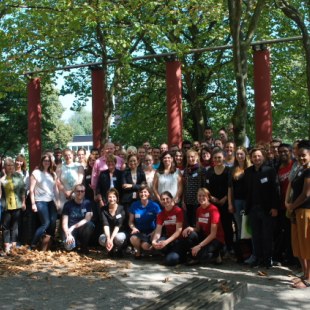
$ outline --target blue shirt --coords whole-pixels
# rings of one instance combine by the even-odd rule
[[[156,222],[157,214],[161,212],[161,210],[159,206],[156,202],[149,200],[147,205],[144,207],[142,204],[140,200],[131,204],[131,205],[128,212],[134,215],[134,223],[136,228],[141,232],[147,234],[151,233],[156,227]]]
[[[66,202],[63,209],[62,214],[68,216],[68,226],[69,228],[79,222],[85,218],[86,213],[91,212],[92,212],[92,202],[86,199],[80,204],[76,203],[75,200],[71,200]]]

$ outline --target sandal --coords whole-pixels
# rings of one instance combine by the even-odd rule
[[[298,289],[304,289],[310,287],[310,283],[309,281],[300,279],[300,281],[293,284],[292,287]]]
[[[296,277],[291,280],[292,283],[293,281],[293,284],[297,283],[305,279],[305,277],[303,276],[299,276],[301,277]]]

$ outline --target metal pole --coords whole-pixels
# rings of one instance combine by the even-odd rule
[[[54,71],[69,70],[78,68],[89,67],[94,67],[101,66],[103,62],[97,62],[95,63],[90,63],[82,64],[67,66],[57,68],[42,70],[32,71],[21,73],[24,75],[31,75],[41,73],[56,72]],[[289,42],[297,41],[302,39],[302,36],[298,36],[294,37],[284,38],[268,40],[252,42],[250,45],[251,46],[270,44]],[[208,47],[204,48],[192,49],[185,52],[185,54],[202,53],[210,51],[221,50],[232,49],[232,45],[224,45],[222,46]],[[131,62],[135,62],[140,60],[151,59],[166,57],[176,56],[177,55],[174,51],[169,53],[153,54],[136,57],[132,58]],[[117,59],[107,60],[107,65],[118,63],[120,61]]]

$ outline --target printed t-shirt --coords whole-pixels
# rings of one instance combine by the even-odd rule
[[[156,219],[157,215],[161,210],[159,206],[156,202],[149,200],[147,205],[144,207],[141,203],[141,201],[137,201],[131,204],[130,208],[129,209],[129,213],[133,214],[134,216],[134,223],[136,228],[141,232],[147,234],[151,233],[156,227]]]
[[[62,214],[68,216],[68,226],[69,228],[79,222],[85,218],[86,213],[91,212],[92,212],[92,202],[88,200],[84,200],[81,204],[76,203],[75,200],[71,200],[67,202],[66,202],[64,206]]]
[[[218,208],[215,206],[211,204],[206,208],[202,208],[201,206],[196,210],[196,214],[197,222],[201,231],[202,231],[203,235],[205,238],[210,234],[211,230],[211,224],[217,224],[217,230],[216,239],[224,244],[225,242],[224,233],[221,222],[220,218],[220,214]]]
[[[176,224],[178,223],[182,223],[183,225],[184,218],[183,211],[180,207],[175,206],[171,209],[173,210],[168,211],[164,209],[161,213],[158,214],[157,219],[157,224],[160,225],[165,226],[166,232],[166,237],[168,238],[175,233],[176,229]]]

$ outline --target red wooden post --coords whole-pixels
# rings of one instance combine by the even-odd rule
[[[42,115],[41,111],[40,88],[40,78],[34,78],[29,81],[27,91],[28,89],[28,136],[29,156],[29,160],[30,172],[32,171],[39,165],[41,156],[42,149],[41,134],[41,123]]]
[[[103,69],[99,67],[94,67],[96,68],[92,68],[92,117],[93,139],[93,148],[100,148],[101,144],[102,136],[103,121],[103,117],[105,102],[105,91],[103,86],[104,82],[105,74]]]
[[[256,48],[259,46],[254,46],[254,54],[253,58],[254,62],[254,80],[255,102],[255,117],[256,139],[256,143],[269,143],[272,139],[272,120],[271,97],[271,88],[270,65],[270,55],[269,50],[263,47],[259,50]]]
[[[168,128],[168,141],[169,147],[172,145],[177,145],[181,148],[182,140],[182,87],[181,64],[179,61],[167,61],[166,64],[166,76],[167,98],[167,112],[168,122],[167,120]]]

